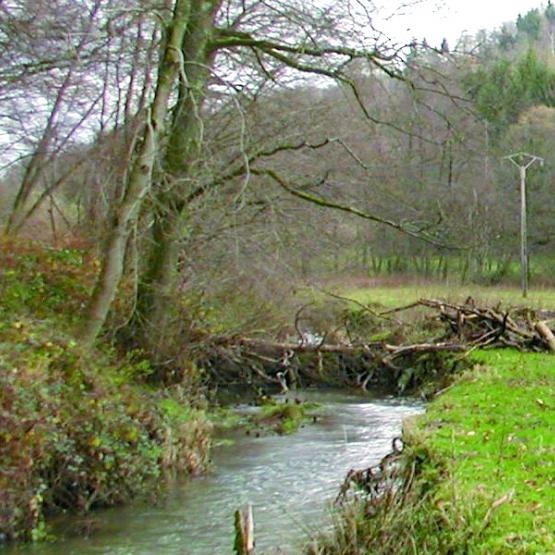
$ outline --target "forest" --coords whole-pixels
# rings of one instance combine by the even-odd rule
[[[211,445],[228,413],[216,390],[236,387],[244,397],[301,384],[366,388],[375,381],[430,398],[430,371],[437,391],[452,388],[450,372],[463,372],[463,390],[471,367],[499,366],[495,377],[511,380],[525,362],[483,347],[554,351],[555,339],[547,324],[555,298],[555,198],[550,188],[555,179],[555,7],[550,1],[497,28],[434,45],[421,36],[400,43],[379,31],[372,2],[315,0],[0,0],[0,461],[0,543],[49,540],[52,515],[78,513],[90,533],[90,510],[115,506],[152,493],[163,499],[166,473],[198,474],[210,467]],[[476,516],[460,515],[454,502],[426,498],[432,472],[422,472],[425,479],[403,492],[404,511],[393,491],[380,497],[374,522],[345,510],[344,519],[356,519],[368,540],[361,552],[343,530],[306,553],[533,553],[554,548],[555,531],[549,521],[555,508],[540,497],[523,497],[521,507],[535,503],[540,524],[524,522],[513,531],[497,513],[512,505],[513,494],[476,502]],[[548,353],[531,356],[539,392],[531,392],[530,402],[543,418],[554,404]],[[526,172],[528,299],[522,300],[522,200],[517,167],[532,161]],[[413,471],[433,450],[412,425],[403,435]],[[315,419],[309,402],[261,418],[273,424],[276,418]],[[439,328],[422,315],[431,309],[453,334],[434,343]],[[415,304],[417,313],[401,323],[397,306]],[[542,484],[535,493],[554,484],[541,470],[541,476],[521,480]],[[429,520],[413,518],[424,499],[431,505]],[[421,428],[442,417],[433,403]],[[505,430],[498,445],[511,444],[511,432]],[[489,373],[483,387],[498,387]],[[321,377],[328,365],[334,377]]]

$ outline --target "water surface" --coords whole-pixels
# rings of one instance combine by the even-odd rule
[[[224,555],[232,552],[233,538],[233,513],[242,503],[249,502],[253,505],[257,554],[272,553],[276,545],[282,549],[281,553],[297,554],[310,535],[329,525],[329,506],[347,472],[352,468],[363,468],[376,463],[390,450],[392,438],[400,433],[402,418],[422,410],[418,403],[396,399],[371,399],[350,395],[322,392],[308,395],[324,405],[317,423],[307,425],[291,436],[268,436],[258,438],[239,434],[232,445],[224,445],[213,450],[213,470],[205,476],[174,484],[167,498],[156,504],[133,504],[125,507],[98,511],[92,515],[100,528],[87,540],[71,532],[72,522],[70,518],[61,533],[66,537],[56,543],[0,550],[0,555],[25,554],[104,555]]]

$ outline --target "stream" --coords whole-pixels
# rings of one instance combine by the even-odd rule
[[[392,438],[400,433],[402,418],[423,411],[421,403],[405,399],[361,397],[340,392],[320,392],[303,392],[302,397],[322,404],[317,422],[308,424],[291,436],[268,435],[260,438],[235,432],[230,440],[213,450],[213,469],[206,476],[174,483],[169,494],[157,504],[136,503],[122,507],[98,511],[91,515],[97,529],[88,540],[73,532],[75,525],[69,517],[56,529],[59,542],[0,549],[0,555],[24,554],[35,555],[90,555],[94,554],[127,555],[177,554],[182,555],[224,555],[233,553],[233,512],[243,503],[250,502],[253,506],[257,555],[274,553],[299,554],[311,536],[329,526],[331,521],[330,506],[347,472],[352,468],[364,468],[376,463],[390,450]]]

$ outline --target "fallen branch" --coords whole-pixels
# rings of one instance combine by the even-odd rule
[[[439,313],[439,319],[448,324],[448,333],[446,337],[456,338],[460,345],[478,347],[512,347],[522,350],[548,350],[555,353],[555,336],[545,321],[539,321],[532,309],[514,309],[511,315],[511,310],[501,311],[499,306],[495,307],[479,307],[471,297],[463,304],[457,304],[435,299],[423,299],[405,306],[382,313],[387,314],[403,311],[418,307],[431,309]]]
[[[364,342],[364,337],[344,343],[326,343],[327,333],[315,343],[306,342],[298,324],[302,309],[297,312],[295,321],[298,340],[281,342],[243,337],[213,336],[203,346],[204,358],[198,363],[207,369],[217,384],[251,384],[256,387],[262,386],[294,388],[297,382],[300,386],[320,383],[339,386],[346,385],[366,390],[369,386],[385,388],[398,392],[413,392],[432,379],[440,387],[450,380],[446,377],[466,358],[466,354],[475,349],[512,347],[522,351],[547,351],[555,353],[555,335],[545,320],[538,319],[538,314],[529,309],[501,310],[500,306],[494,307],[479,307],[470,297],[464,304],[458,304],[432,299],[421,299],[414,303],[386,312],[391,314],[419,307],[433,311],[437,319],[445,325],[445,332],[435,340],[411,344],[395,344],[390,340]],[[463,353],[448,362],[443,353]],[[441,383],[443,375],[447,378]]]
[[[535,325],[535,329],[540,335],[544,340],[548,346],[551,352],[555,352],[555,336],[549,327],[543,322],[537,322]]]
[[[489,525],[492,516],[496,509],[505,503],[510,502],[514,494],[514,489],[511,489],[504,495],[500,498],[494,501],[488,509],[483,521],[483,528],[485,528]]]

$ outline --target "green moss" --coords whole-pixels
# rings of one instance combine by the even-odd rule
[[[246,424],[247,420],[244,416],[233,410],[225,407],[212,408],[208,413],[208,417],[216,429],[221,430],[227,430],[241,427]]]
[[[278,434],[291,434],[296,432],[299,428],[313,413],[319,406],[317,403],[280,403],[278,404],[271,404],[263,405],[260,413],[253,417],[253,421],[255,424],[273,428]]]
[[[181,403],[174,398],[165,398],[158,403],[167,418],[176,423],[186,423],[198,417],[199,411],[192,408],[187,404]]]

